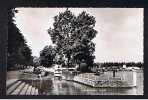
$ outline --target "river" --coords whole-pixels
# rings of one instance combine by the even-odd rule
[[[63,80],[59,81],[61,80],[56,80],[52,78],[51,79],[36,81],[38,80],[34,81],[31,81],[30,84],[35,85],[39,90],[39,95],[143,95],[143,72],[137,72],[137,87],[129,88],[95,88],[78,83],[70,81]]]

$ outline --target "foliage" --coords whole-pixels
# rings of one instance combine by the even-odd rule
[[[17,13],[17,9],[16,11],[13,7],[13,9],[9,9],[8,12],[8,65],[7,69],[9,70],[11,69],[15,69],[14,66],[14,65],[18,64],[23,65],[28,65],[32,64],[32,61],[31,50],[26,43],[26,41],[18,28],[17,29],[15,22],[14,24],[15,20],[13,18],[15,17],[15,13]]]
[[[56,44],[57,48],[57,51],[60,57],[59,57],[62,61],[64,58],[64,62],[69,68],[71,64],[72,65],[78,64],[79,65],[82,61],[86,63],[87,64],[87,68],[86,68],[87,70],[89,65],[89,67],[93,66],[94,61],[94,57],[93,53],[95,50],[95,45],[92,41],[92,39],[96,36],[97,32],[98,31],[94,30],[95,22],[95,18],[92,16],[91,16],[85,12],[80,13],[77,17],[71,12],[67,9],[66,11],[54,17],[54,21],[53,25],[54,27],[53,29],[49,28],[48,32],[50,35],[53,43]]]
[[[40,66],[40,58],[35,56],[33,58],[33,66],[35,67]]]
[[[103,67],[111,67],[115,66],[119,67],[123,67],[123,65],[126,65],[128,67],[140,67],[140,68],[144,67],[144,64],[141,62],[105,62],[101,63],[96,63],[95,65],[99,66],[100,65]]]
[[[40,53],[40,65],[42,65],[46,67],[50,67],[55,63],[56,49],[54,47],[50,46],[45,46],[44,48]]]

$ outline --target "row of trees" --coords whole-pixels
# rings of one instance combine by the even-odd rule
[[[106,62],[102,63],[96,63],[97,66],[110,67],[114,66],[123,67],[123,65],[126,65],[128,67],[138,67],[142,68],[143,67],[143,63],[141,62]]]
[[[67,9],[65,12],[61,13],[54,17],[53,29],[51,28],[48,29],[48,32],[51,37],[52,42],[57,46],[54,47],[50,46],[46,46],[41,52],[40,54],[41,64],[47,66],[49,66],[56,61],[56,63],[69,67],[77,65],[80,65],[82,62],[86,64],[86,70],[84,71],[89,71],[89,67],[92,67],[94,63],[94,57],[95,59],[94,53],[95,49],[95,45],[92,41],[92,39],[96,36],[97,32],[94,28],[96,22],[94,17],[90,15],[85,12],[80,13],[78,16],[75,16],[72,12]]]
[[[15,65],[29,65],[33,63],[31,54],[31,50],[26,43],[26,41],[24,37],[20,31],[16,26],[14,18],[15,17],[15,13],[17,13],[17,10],[13,9],[9,9],[8,12],[8,59],[7,68],[8,70],[15,69]]]

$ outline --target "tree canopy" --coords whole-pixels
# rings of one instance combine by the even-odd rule
[[[44,48],[40,53],[40,65],[43,65],[45,67],[50,67],[55,63],[56,49],[54,47],[50,46],[45,46]]]
[[[17,13],[17,9],[16,11],[13,7],[13,9],[9,9],[8,12],[8,65],[7,69],[9,70],[10,69],[16,69],[13,67],[17,64],[24,65],[28,65],[32,64],[32,61],[31,50],[27,44],[26,45],[26,41],[24,37],[21,33],[19,29],[17,27],[15,23],[14,16],[15,18],[15,13]]]
[[[59,13],[60,14],[54,17],[54,22],[53,24],[54,28],[49,28],[48,32],[50,35],[53,43],[56,44],[57,48],[57,51],[60,57],[58,58],[64,59],[65,64],[69,67],[70,67],[70,65],[80,64],[82,61],[86,63],[87,64],[87,68],[85,69],[89,70],[87,69],[92,66],[94,61],[95,56],[93,54],[95,50],[95,45],[92,41],[92,39],[96,36],[97,32],[94,28],[95,24],[95,18],[84,11],[77,16],[75,16],[72,12],[67,9],[65,12]]]

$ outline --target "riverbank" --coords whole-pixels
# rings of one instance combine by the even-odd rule
[[[18,71],[13,72],[8,73],[7,77],[8,76],[10,78],[19,78],[24,76],[26,77],[18,81],[24,82],[30,86],[35,87],[38,89],[38,95],[44,95],[42,94],[49,95],[143,95],[143,72],[141,71],[139,72],[138,70],[137,75],[137,79],[136,83],[137,85],[136,87],[128,88],[124,88],[116,87],[118,88],[112,87],[95,87],[78,82],[73,81],[61,80],[55,80],[53,75],[44,77],[42,77],[43,79],[41,80],[33,78],[33,75],[31,79],[31,76],[29,76],[33,74],[28,74],[27,76],[27,73],[23,74],[22,75],[22,71],[17,72]],[[108,76],[110,77],[112,76],[112,72],[108,72],[110,71],[106,72],[105,72],[104,76],[102,73],[102,77]],[[90,79],[94,79],[98,80],[99,77],[93,77],[89,74],[93,74],[95,73],[91,73],[83,76],[88,77],[92,78]],[[120,75],[126,77],[128,77],[128,74],[124,72],[121,72],[115,75]],[[9,76],[8,75],[16,75],[15,77]],[[80,73],[79,75],[81,75]],[[37,77],[36,75],[35,77]]]

